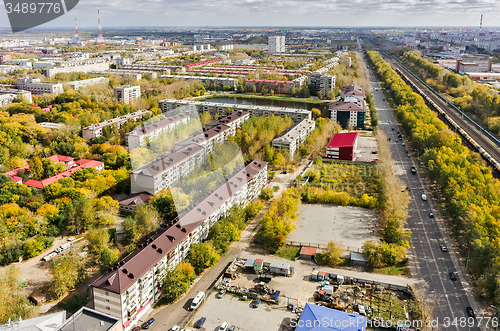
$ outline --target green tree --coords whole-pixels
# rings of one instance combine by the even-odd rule
[[[42,163],[40,159],[37,157],[33,157],[32,159],[28,161],[29,165],[29,170],[31,178],[35,180],[41,180],[45,178],[44,168]]]
[[[317,254],[316,257],[317,260],[320,265],[326,265],[332,267],[338,266],[340,264],[344,262],[344,260],[342,257],[342,247],[334,241],[329,241],[327,250],[320,254]]]
[[[35,306],[31,303],[23,292],[23,288],[19,279],[19,269],[13,266],[10,266],[2,271],[0,275],[0,324],[6,324],[9,319],[16,321],[20,317],[27,319],[33,317],[33,313]]]
[[[146,235],[155,231],[159,228],[160,222],[160,216],[156,210],[153,206],[142,204],[144,205],[137,206],[135,212],[134,216],[138,231],[141,237]]]
[[[192,244],[188,256],[188,261],[193,267],[196,273],[199,274],[207,268],[212,266],[216,264],[220,258],[215,248],[211,243],[207,242]]]
[[[323,95],[321,91],[318,91],[316,94],[319,99],[322,99],[323,97]]]
[[[163,299],[168,303],[173,302],[188,290],[190,286],[196,277],[194,269],[189,263],[181,263],[171,270],[167,270],[164,275],[163,280]]]
[[[119,250],[117,249],[110,249],[109,247],[105,247],[101,252],[99,259],[99,261],[100,267],[103,272],[107,269],[115,264],[119,260],[120,256]]]
[[[109,235],[108,231],[104,228],[101,227],[99,228],[90,229],[85,237],[89,243],[85,246],[88,248],[89,256],[94,259],[95,262],[99,260],[104,249],[108,247],[109,239]]]
[[[85,260],[74,252],[73,253],[69,253],[52,261],[51,270],[52,284],[51,289],[56,296],[60,297],[68,291],[74,289],[78,283],[84,280],[87,276],[85,268]]]
[[[320,110],[316,108],[312,108],[311,111],[314,119],[321,117],[321,112]]]
[[[127,243],[129,244],[133,244],[137,243],[140,239],[141,237],[136,224],[135,220],[131,217],[129,216],[122,222],[122,226],[124,233],[125,238]]]

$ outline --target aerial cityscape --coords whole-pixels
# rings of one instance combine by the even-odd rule
[[[0,331],[137,331],[144,329],[167,331],[234,331],[497,330],[500,316],[500,26],[500,3],[487,0],[465,1],[320,2],[180,2],[146,1],[140,4],[124,1],[105,3],[68,0],[44,3],[8,0],[0,13]]]

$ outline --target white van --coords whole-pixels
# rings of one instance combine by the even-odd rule
[[[427,197],[426,194],[422,194],[421,197],[421,198],[423,201],[427,201]]]
[[[190,305],[190,310],[194,310],[198,308],[204,300],[205,298],[205,293],[203,292],[199,292],[193,300],[191,306]]]

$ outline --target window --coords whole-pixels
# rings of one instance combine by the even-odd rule
[[[109,299],[106,299],[106,302],[109,302]]]
[[[110,310],[110,307],[107,306],[106,309],[109,310]]]
[[[109,292],[106,291],[105,294],[107,296],[109,296]]]

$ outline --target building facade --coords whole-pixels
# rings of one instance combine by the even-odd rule
[[[139,85],[123,85],[125,86],[121,86],[114,88],[114,92],[115,98],[118,102],[125,104],[129,104],[133,103],[139,99],[141,94],[140,87]]]
[[[228,110],[241,111],[248,112],[250,116],[272,116],[289,117],[296,122],[300,122],[304,119],[311,119],[312,117],[311,111],[302,109],[251,105],[238,104],[220,103],[216,103],[197,101],[178,100],[170,99],[165,99],[158,102],[163,112],[174,110],[181,107],[184,112],[190,114],[190,116],[198,116],[199,113],[208,112],[213,116],[223,115],[227,114]]]
[[[0,96],[3,95],[7,95],[11,96],[14,95],[11,102],[17,97],[21,98],[25,101],[32,103],[32,96],[31,92],[23,90],[18,89],[14,89],[0,88]],[[7,98],[5,99],[7,100],[11,97]]]
[[[313,85],[316,92],[321,92],[323,96],[326,96],[327,92],[332,91],[335,89],[335,84],[336,78],[332,75],[328,75],[320,73],[312,72],[314,73],[309,74],[309,83]]]
[[[84,139],[88,141],[93,138],[101,137],[103,133],[102,130],[105,126],[116,125],[119,129],[127,120],[134,120],[136,121],[142,119],[144,115],[148,114],[152,114],[152,112],[148,110],[142,109],[144,110],[139,110],[135,112],[131,113],[109,120],[96,124],[91,125],[82,129],[82,135]]]
[[[297,90],[300,86],[299,82],[283,80],[276,80],[254,79],[248,79],[246,82],[246,91],[252,91],[255,85],[255,92],[260,92],[264,89],[268,90],[268,91],[272,90],[279,94],[287,94],[291,93],[292,86]]]
[[[147,124],[133,130],[125,135],[125,139],[130,150],[140,147],[144,147],[148,145],[150,141],[170,131],[174,128],[182,124],[188,123],[190,119],[190,115],[181,114],[177,114],[160,120],[156,122]]]
[[[464,59],[456,59],[456,72],[460,74],[475,73],[483,73],[492,72],[492,61],[485,59],[466,58]]]
[[[366,116],[366,102],[363,100],[359,100],[355,98],[351,98],[352,101],[342,101],[331,104],[329,108],[330,112],[330,117],[333,121],[338,123],[344,128],[350,127],[354,128],[363,129]]]
[[[347,85],[349,86],[344,86],[340,88],[341,92],[341,98],[344,100],[349,97],[353,97],[359,100],[365,100],[365,93],[363,88],[355,85]]]
[[[238,85],[238,80],[234,78],[219,77],[199,76],[177,75],[162,75],[158,77],[160,80],[165,79],[193,80],[198,80],[205,84],[210,84],[215,85],[220,88],[228,88],[234,90]]]
[[[63,85],[60,83],[51,83],[43,82],[38,78],[24,77],[26,78],[17,78],[17,88],[23,90],[29,91],[33,94],[52,94],[56,95],[62,93],[63,93]]]
[[[283,149],[288,151],[291,159],[296,151],[299,148],[300,144],[304,144],[307,138],[315,128],[315,121],[307,119],[305,119],[295,125],[287,131],[278,137],[275,138],[272,142],[272,147]]]
[[[191,245],[205,240],[211,227],[218,221],[227,215],[230,208],[236,205],[242,206],[258,197],[261,188],[267,183],[267,163],[259,160],[254,160],[235,172],[225,181],[211,191],[208,195],[189,207],[175,219],[163,224],[157,233],[139,245],[136,250],[123,260],[119,262],[91,285],[93,310],[122,319],[123,330],[127,331],[136,324],[145,311],[159,299],[161,294],[162,278],[165,272],[175,266],[187,257]]]
[[[68,83],[72,89],[76,91],[83,87],[88,86],[90,86],[100,84],[107,84],[109,81],[109,79],[104,77],[96,77],[98,78],[94,78],[76,81],[72,81],[68,82]]]
[[[346,133],[338,133],[334,135],[326,147],[326,157],[334,159],[348,160],[353,161],[355,157],[355,151],[357,150],[358,140],[359,135],[358,132],[350,132]]]
[[[286,51],[285,42],[285,36],[269,36],[268,38],[268,42],[269,52],[274,53],[283,53]]]

